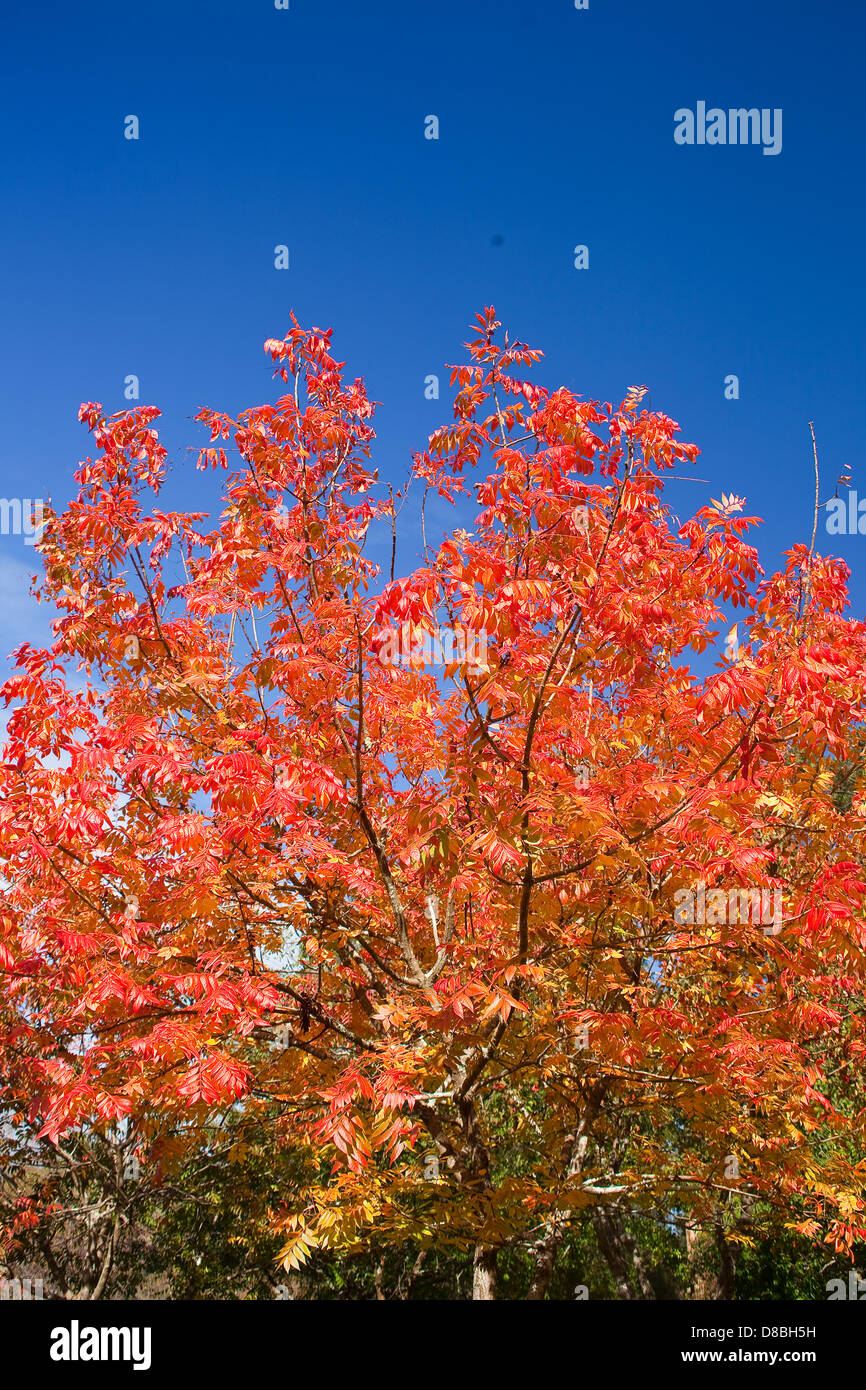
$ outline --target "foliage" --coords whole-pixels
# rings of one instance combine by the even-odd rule
[[[476,495],[477,521],[424,549],[414,573],[386,579],[364,549],[382,532],[386,551],[408,492],[383,491],[371,466],[373,404],[331,355],[331,333],[297,326],[265,344],[287,394],[236,419],[202,409],[210,440],[198,463],[227,470],[231,441],[239,457],[218,523],[156,506],[166,460],[151,406],[108,417],[96,403],[81,407],[97,451],[77,471],[78,496],[45,526],[39,596],[58,611],[51,648],[20,647],[3,699],[12,706],[0,782],[0,846],[4,878],[0,940],[0,1097],[13,1149],[26,1129],[42,1145],[124,1143],[146,1171],[151,1201],[182,1172],[173,1238],[206,1239],[193,1214],[229,1203],[238,1264],[223,1251],[202,1287],[266,1289],[268,1262],[351,1280],[358,1259],[395,1288],[422,1288],[428,1261],[453,1289],[471,1259],[473,1297],[550,1295],[586,1258],[603,1259],[610,1293],[635,1298],[691,1290],[701,1261],[726,1297],[760,1245],[804,1241],[847,1259],[862,1236],[863,1184],[864,800],[847,764],[863,725],[866,628],[846,616],[845,565],[792,545],[783,571],[764,579],[739,497],[713,499],[682,525],[662,502],[664,474],[698,454],[634,387],[616,408],[525,380],[541,354],[505,337],[488,309],[453,376],[455,416],[414,460],[411,479],[444,500]],[[51,1218],[51,1185],[6,1202],[9,1251]],[[731,889],[779,893],[780,928],[718,915]],[[685,658],[711,651],[728,606],[740,611],[741,642],[700,679]],[[473,637],[438,671],[422,655],[441,628]],[[676,910],[706,885],[706,921]],[[114,1186],[105,1208],[114,1223],[126,1197]],[[178,1253],[177,1278],[194,1291],[197,1277]],[[395,661],[394,633],[409,641],[409,662]]]

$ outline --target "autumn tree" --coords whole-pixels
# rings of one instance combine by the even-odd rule
[[[21,647],[2,694],[11,708],[1,774],[0,1103],[10,1145],[26,1130],[68,1151],[76,1136],[130,1135],[155,1187],[166,1180],[165,1164],[200,1150],[214,1115],[231,1113],[236,1162],[263,1121],[295,1166],[269,1218],[286,1270],[300,1268],[313,1250],[355,1253],[384,1246],[471,1253],[476,1299],[495,1298],[498,1265],[518,1252],[529,1262],[528,1298],[546,1297],[568,1232],[588,1220],[621,1297],[653,1296],[633,1222],[677,1227],[717,1253],[716,1296],[726,1296],[738,1249],[785,1231],[845,1255],[862,1236],[864,1111],[858,1077],[864,1052],[864,797],[856,784],[834,799],[863,726],[866,628],[846,615],[846,567],[795,543],[780,574],[764,577],[739,497],[710,500],[682,525],[662,500],[665,475],[698,454],[634,387],[616,408],[527,381],[541,354],[501,335],[492,309],[479,316],[465,363],[453,368],[454,418],[434,433],[399,493],[381,486],[371,463],[374,406],[331,354],[331,331],[291,329],[266,345],[286,394],[235,419],[205,408],[197,417],[211,434],[198,462],[229,473],[219,521],[156,506],[167,459],[148,406],[107,418],[97,403],[81,407],[96,448],[76,472],[77,496],[45,525],[38,596],[57,611],[50,648]],[[474,527],[433,539],[421,528],[417,568],[396,577],[397,523],[418,493],[477,509]],[[6,1216],[7,1247],[49,1216],[47,1196]],[[739,612],[739,642],[709,662],[730,609]]]

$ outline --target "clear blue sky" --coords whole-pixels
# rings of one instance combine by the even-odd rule
[[[34,4],[2,14],[3,248],[2,495],[66,499],[90,440],[76,413],[82,399],[122,409],[124,377],[139,376],[142,402],[162,407],[161,435],[174,466],[164,505],[212,508],[216,489],[184,450],[203,436],[190,417],[204,404],[235,412],[276,395],[262,340],[285,333],[291,306],[303,325],[334,326],[336,354],[379,402],[377,462],[385,478],[401,480],[412,451],[448,416],[443,363],[459,360],[473,314],[491,302],[510,330],[547,353],[536,379],[616,402],[638,382],[703,450],[694,474],[711,482],[672,484],[668,496],[682,518],[721,489],[742,493],[766,523],[757,542],[768,571],[790,543],[810,540],[812,510],[811,418],[822,455],[822,501],[845,466],[866,498],[862,405],[864,381],[864,10],[859,0],[813,3],[595,0],[582,12],[569,0],[292,0],[287,12],[267,0]],[[707,106],[783,109],[783,152],[766,157],[760,147],[675,145],[674,111]],[[0,657],[19,641],[47,641],[47,627],[26,596],[35,553],[16,535],[0,536]],[[841,554],[852,568],[853,613],[864,613],[866,536],[827,537],[821,516],[818,546]],[[424,376],[441,373],[443,400],[424,400]],[[291,269],[274,270],[275,244],[290,246]],[[590,270],[573,268],[575,244],[589,245]],[[126,115],[140,117],[140,140],[123,139]],[[424,140],[424,117],[439,116],[440,140]],[[724,378],[739,376],[740,400],[724,400]]]

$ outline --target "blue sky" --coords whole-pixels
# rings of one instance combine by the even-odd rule
[[[412,453],[449,414],[443,363],[459,361],[474,313],[491,302],[509,330],[547,354],[535,379],[615,402],[639,383],[702,449],[693,482],[671,484],[667,496],[682,519],[721,489],[747,495],[748,509],[766,519],[757,541],[765,569],[775,568],[785,547],[811,537],[813,482],[808,420],[815,419],[825,500],[843,467],[866,498],[861,410],[864,377],[863,94],[864,9],[852,0],[823,3],[594,0],[579,12],[571,0],[291,0],[288,12],[265,0],[113,3],[23,5],[2,15],[3,241],[2,495],[45,498],[62,506],[90,441],[76,414],[83,399],[121,410],[126,375],[139,376],[142,402],[164,410],[159,432],[174,466],[163,505],[214,510],[215,481],[193,467],[201,429],[190,419],[203,404],[233,413],[278,395],[261,343],[286,331],[290,306],[304,326],[333,326],[335,353],[378,401],[376,461],[385,479],[401,481]],[[698,105],[782,109],[783,149],[774,157],[753,146],[677,146],[673,113]],[[47,641],[46,615],[26,597],[35,554],[19,535],[0,535],[0,658],[20,641]],[[853,613],[864,614],[866,536],[829,537],[820,518],[818,547],[842,555],[852,569]],[[443,400],[424,400],[425,376],[441,375]],[[274,245],[289,245],[290,270],[274,269]],[[126,115],[139,116],[140,140],[123,139]],[[414,534],[401,543],[401,569],[414,563]],[[575,245],[589,246],[589,270],[574,269]],[[425,116],[439,116],[440,139],[424,139]],[[740,399],[724,399],[727,375],[739,376]]]

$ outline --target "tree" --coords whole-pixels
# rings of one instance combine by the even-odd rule
[[[837,807],[834,780],[863,724],[866,629],[846,616],[845,565],[792,545],[783,571],[764,580],[739,497],[713,500],[682,526],[662,501],[664,473],[698,454],[634,387],[616,409],[523,379],[542,354],[504,336],[491,308],[479,316],[467,363],[453,368],[454,416],[415,458],[411,478],[448,502],[476,494],[477,522],[427,546],[414,573],[395,578],[397,516],[409,493],[381,489],[370,463],[374,406],[331,354],[331,332],[298,327],[265,344],[287,394],[236,419],[202,409],[211,436],[198,465],[227,469],[230,438],[239,456],[217,525],[154,505],[166,463],[150,406],[106,418],[98,404],[81,406],[98,452],[79,467],[77,498],[45,524],[39,597],[58,611],[51,648],[21,647],[3,697],[12,706],[3,763],[0,843],[5,881],[0,937],[2,1104],[13,1134],[29,1122],[46,1143],[132,1132],[157,1185],[160,1153],[196,1153],[214,1115],[231,1113],[243,1164],[243,1128],[270,1116],[274,1147],[299,1156],[297,1181],[271,1216],[285,1269],[298,1269],[314,1250],[340,1254],[387,1248],[471,1253],[474,1298],[494,1298],[503,1259],[528,1263],[528,1298],[546,1297],[568,1234],[587,1218],[621,1297],[654,1293],[634,1233],[643,1221],[711,1242],[722,1260],[717,1293],[729,1293],[737,1249],[774,1230],[849,1252],[862,1236],[864,1109],[841,1098],[835,1080],[860,1066],[864,1051],[863,794]],[[700,679],[684,660],[714,643],[725,605],[743,610],[743,640]],[[388,579],[364,549],[384,529],[391,558]]]

